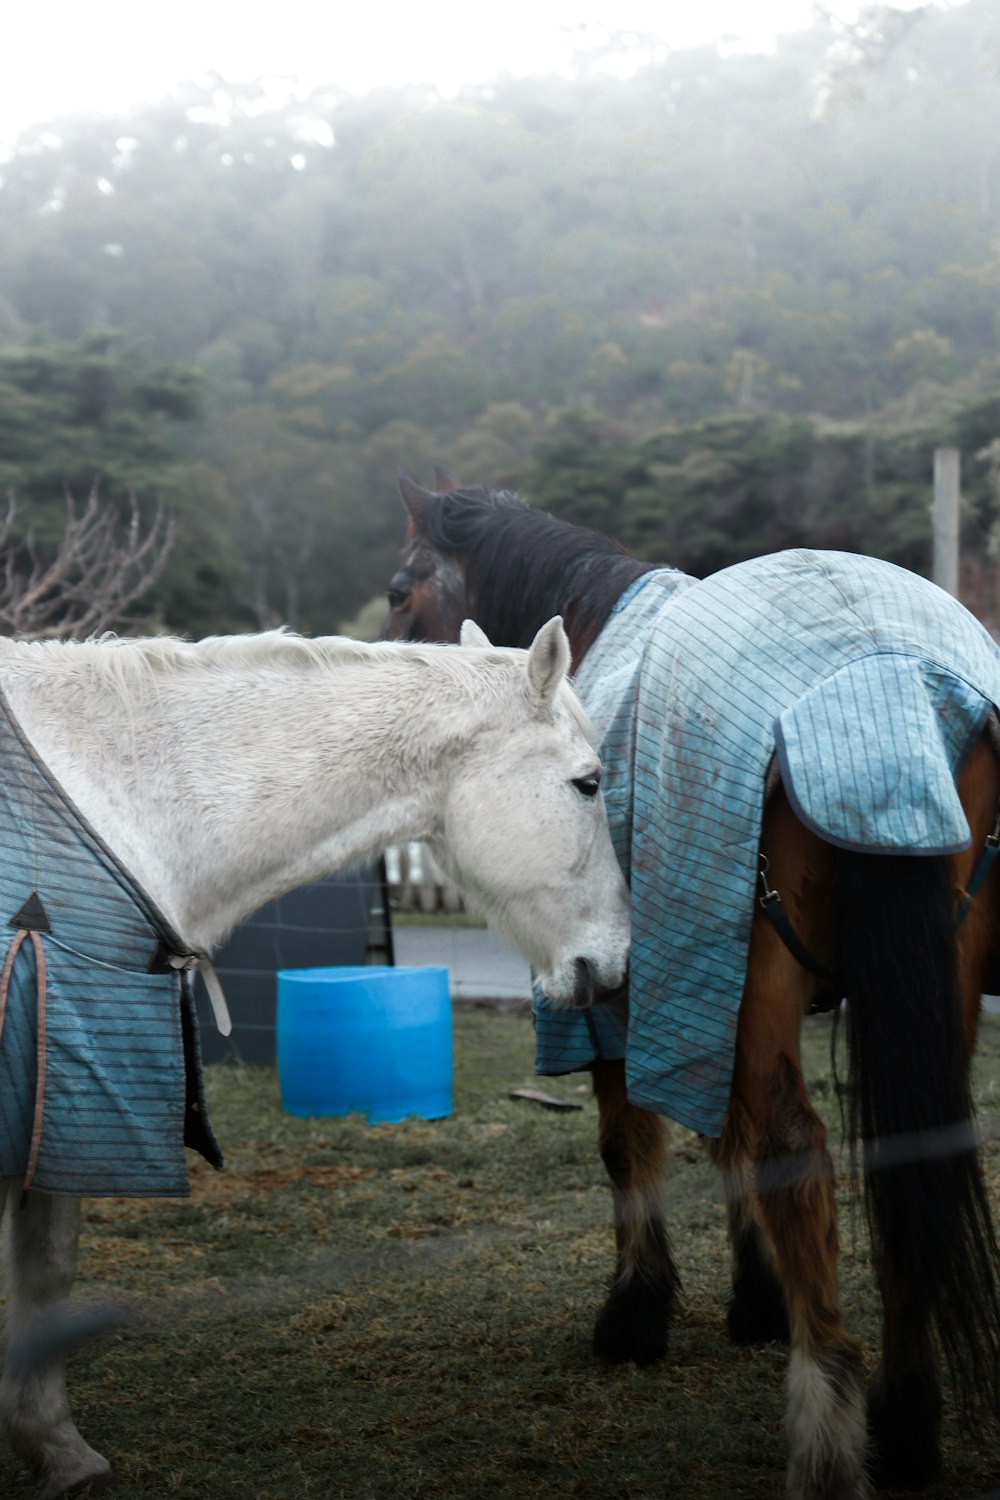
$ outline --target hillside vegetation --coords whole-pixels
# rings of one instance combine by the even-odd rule
[[[467,481],[516,487],[560,514],[614,531],[640,552],[702,573],[753,552],[801,542],[870,550],[924,571],[929,563],[929,482],[933,447],[953,443],[963,449],[967,597],[988,616],[994,608],[1000,382],[1000,23],[989,0],[928,7],[909,15],[876,6],[851,31],[824,24],[787,38],[772,57],[680,51],[620,79],[601,57],[581,58],[576,78],[499,79],[447,103],[422,88],[351,97],[330,88],[297,98],[264,84],[184,86],[170,99],[123,116],[56,119],[31,129],[0,169],[0,478],[54,528],[65,484],[168,501],[181,522],[174,557],[151,605],[158,621],[191,632],[289,622],[311,630],[335,629],[385,584],[401,535],[394,476],[400,464],[427,482],[439,462]]]

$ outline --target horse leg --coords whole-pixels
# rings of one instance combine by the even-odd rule
[[[31,1355],[36,1336],[44,1337],[48,1321],[69,1296],[75,1273],[81,1212],[80,1200],[34,1192],[21,1195],[16,1185],[11,1190],[7,1213],[7,1339],[6,1362],[0,1385],[0,1422],[17,1454],[31,1468],[41,1486],[42,1500],[53,1500],[72,1487],[109,1475],[109,1463],[85,1443],[72,1421],[66,1392],[64,1352],[35,1362]]]
[[[790,1337],[787,1307],[768,1238],[763,1230],[755,1206],[753,1180],[754,1143],[746,1135],[746,1121],[730,1115],[723,1141],[712,1146],[716,1160],[724,1149],[727,1166],[722,1176],[732,1260],[732,1294],[727,1314],[727,1332],[734,1343],[745,1346],[773,1341],[787,1343]],[[818,951],[826,951],[832,937],[828,922],[818,921],[808,902],[811,890],[832,874],[829,850],[805,831],[792,812],[783,789],[779,784],[769,802],[764,821],[761,844],[782,853],[780,875],[782,890],[795,923],[804,931],[807,926]],[[803,983],[816,986],[803,975]]]
[[[869,1387],[867,1405],[870,1440],[870,1472],[876,1486],[917,1490],[941,1476],[940,1434],[942,1407],[938,1361],[925,1308],[907,1300],[890,1278],[880,1277],[883,1312],[882,1355]]]
[[[883,1245],[878,1275],[883,1302],[883,1338],[881,1358],[869,1390],[868,1411],[873,1477],[878,1485],[915,1490],[936,1479],[941,1473],[940,1432],[942,1409],[938,1359],[931,1329],[931,1303],[926,1296],[913,1295],[889,1245]],[[967,1074],[976,1040],[984,980],[1000,959],[1000,878],[995,872],[988,877],[958,930],[958,977],[964,1036],[958,1044],[959,1060]],[[960,892],[966,885],[1000,807],[1000,769],[992,752],[983,741],[974,748],[959,779],[959,789],[973,836],[972,847],[954,859],[954,885]],[[960,1239],[966,1210],[959,1200],[952,1206],[940,1198],[935,1211],[943,1215],[951,1209],[954,1217],[946,1232]],[[975,1303],[974,1283],[970,1280],[966,1294]],[[982,1307],[985,1323],[988,1298],[984,1293]]]
[[[727,1329],[730,1339],[738,1345],[748,1346],[772,1341],[786,1343],[790,1340],[787,1308],[770,1247],[755,1210],[753,1167],[753,1145],[747,1134],[746,1122],[730,1111],[723,1140],[713,1144],[713,1155],[717,1163],[724,1159],[727,1164],[722,1174],[732,1260],[732,1294],[727,1312]]]
[[[798,1032],[816,982],[799,966],[759,911],[753,925],[746,985],[739,1018],[733,1086],[725,1131],[714,1150],[744,1224],[753,1218],[785,1295],[791,1342],[786,1411],[789,1456],[786,1493],[788,1500],[861,1500],[868,1492],[865,1464],[865,1421],[859,1346],[843,1331],[837,1295],[837,1234],[833,1164],[826,1147],[826,1130],[809,1102],[800,1070]],[[787,805],[764,824],[774,847],[779,824],[793,834],[798,846],[782,845],[783,894],[805,942],[820,955],[828,951],[825,893],[831,858],[829,851],[797,824],[786,824]],[[749,1200],[751,1180],[757,1196]]]
[[[833,1163],[826,1149],[825,1129],[808,1102],[797,1060],[786,1054],[777,1057],[770,1081],[770,1109],[765,1113],[757,1161],[759,1205],[788,1303],[791,1347],[787,1392],[786,1425],[789,1448],[786,1493],[790,1500],[858,1500],[868,1494],[866,1467],[866,1426],[859,1345],[843,1330],[838,1301],[836,1269],[838,1243],[835,1212]]]
[[[600,1152],[612,1186],[617,1259],[612,1285],[595,1324],[594,1350],[602,1359],[617,1363],[631,1360],[642,1366],[662,1357],[666,1352],[670,1317],[679,1283],[666,1230],[661,1186],[667,1159],[661,1117],[630,1104],[626,1095],[624,1062],[597,1059],[593,1066],[593,1085],[599,1108]]]
[[[788,1307],[791,1348],[787,1391],[786,1422],[789,1453],[786,1490],[787,1500],[859,1500],[868,1493],[865,1466],[865,1420],[859,1347],[843,1330],[838,1303],[836,1269],[838,1244],[835,1212],[833,1163],[826,1149],[825,1130],[809,1103],[799,1068],[796,1039],[787,1035],[776,1042],[764,1067],[738,1066],[731,1112],[735,1122],[731,1133],[756,1140],[757,1209]]]

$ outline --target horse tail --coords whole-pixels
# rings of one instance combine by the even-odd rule
[[[964,1020],[955,929],[952,860],[947,856],[873,855],[839,851],[839,962],[846,1004],[848,1124],[854,1153],[861,1140],[865,1205],[877,1274],[887,1307],[902,1305],[935,1328],[962,1413],[976,1412],[997,1391],[1000,1372],[1000,1308],[997,1291],[998,1249],[977,1149],[970,1081],[972,1036]]]

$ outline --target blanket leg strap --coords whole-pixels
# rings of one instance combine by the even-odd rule
[[[30,937],[34,948],[36,963],[37,1018],[36,1063],[37,1073],[33,1124],[24,1187],[26,1191],[30,1186],[36,1170],[41,1140],[47,1060],[46,1029],[46,964],[44,950],[39,934],[33,929],[19,928],[9,947],[0,977],[0,1037],[3,1029],[10,981],[15,959],[25,938]]]
[[[956,912],[955,923],[956,929],[964,919],[970,909],[980,887],[992,868],[1000,851],[1000,813],[999,811],[993,832],[987,837],[985,845],[965,889],[961,894],[962,898]]]
[[[830,979],[834,977],[832,971],[816,959],[797,935],[777,890],[770,887],[767,876],[770,863],[762,852],[759,856],[759,877],[763,893],[757,900],[785,945],[802,967],[821,978]]]
[[[822,978],[831,979],[834,974],[813,956],[794,930],[778,891],[769,885],[768,876],[769,863],[765,854],[759,853],[759,877],[763,891],[758,902],[786,947],[806,970]],[[969,911],[978,892],[1000,854],[1000,811],[998,813],[994,829],[987,839],[956,910],[954,924],[956,932]]]

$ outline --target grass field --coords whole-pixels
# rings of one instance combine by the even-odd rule
[[[223,1175],[195,1164],[191,1201],[99,1201],[88,1208],[79,1285],[82,1296],[132,1303],[134,1322],[76,1355],[70,1373],[74,1411],[83,1433],[115,1463],[121,1500],[176,1495],[187,1500],[488,1500],[776,1500],[783,1494],[783,1348],[734,1349],[724,1335],[728,1261],[723,1211],[713,1174],[694,1135],[671,1126],[671,1226],[685,1291],[667,1362],[653,1369],[601,1368],[589,1354],[591,1323],[612,1262],[609,1194],[595,1146],[596,1111],[584,1076],[544,1083],[583,1109],[560,1115],[508,1097],[509,1089],[532,1082],[532,1031],[525,1014],[457,1013],[455,1114],[445,1122],[366,1127],[359,1119],[302,1121],[283,1114],[272,1071],[212,1068],[209,1081],[213,1120],[228,1157]],[[1000,1484],[1000,1457],[993,1439],[963,1436],[948,1422],[947,1481],[927,1494],[931,1500],[973,1500]],[[878,1318],[861,1236],[844,1213],[841,1288],[851,1327],[873,1348]],[[813,1097],[833,1123],[837,1114],[825,1023],[808,1022],[807,1070]],[[1000,1022],[991,1018],[984,1029],[978,1084],[983,1124],[1000,1116]],[[0,1454],[0,1496],[22,1500],[32,1488],[6,1451]],[[986,1165],[1000,1214],[1000,1151],[993,1144]]]

